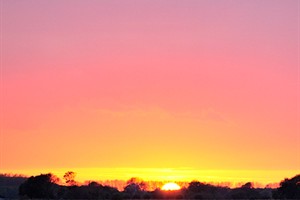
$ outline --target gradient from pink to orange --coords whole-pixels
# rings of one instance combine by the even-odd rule
[[[174,173],[165,174],[167,179],[189,180],[196,179],[220,181],[225,180],[244,180],[270,182],[292,175],[300,171],[299,127],[299,1],[290,0],[242,1],[201,1],[197,0],[177,1],[166,0],[90,1],[67,0],[59,1],[2,1],[2,15],[1,114],[1,172],[41,173],[46,169],[55,172],[64,169],[76,169],[82,180],[92,177],[90,169],[100,178],[129,178],[129,170],[143,171],[141,179],[163,178],[165,169],[172,169]]]

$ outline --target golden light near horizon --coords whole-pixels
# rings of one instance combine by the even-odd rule
[[[181,187],[177,184],[173,182],[169,182],[171,183],[167,183],[164,185],[163,186],[161,189],[167,191],[172,191],[181,189]]]

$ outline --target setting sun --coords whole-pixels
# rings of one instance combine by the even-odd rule
[[[167,191],[179,190],[180,188],[181,187],[177,184],[172,182],[173,183],[165,183],[167,184],[163,185],[162,190],[169,190]]]

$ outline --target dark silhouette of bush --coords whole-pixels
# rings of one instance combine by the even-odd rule
[[[124,188],[123,195],[123,199],[150,199],[152,196],[152,194],[147,191],[147,184],[143,180],[139,178],[133,177],[127,181],[127,185]]]
[[[183,190],[166,191],[164,191],[162,190],[158,188],[151,192],[148,192],[147,195],[150,195],[151,198],[149,199],[184,199],[185,195],[183,191]]]
[[[253,188],[253,183],[252,182],[249,182],[245,183],[245,184],[240,187],[242,188],[249,188],[247,189]]]
[[[142,191],[141,190],[141,189],[139,185],[135,183],[130,183],[129,185],[125,186],[124,191],[126,193],[131,194],[135,194]]]
[[[100,189],[100,199],[108,199],[117,198],[119,196],[120,192],[115,188],[108,186],[101,186]]]
[[[150,199],[163,199],[164,197],[163,192],[158,188],[153,191],[151,193],[152,198]]]
[[[238,188],[231,189],[229,193],[228,194],[227,198],[234,199],[272,199],[272,193],[270,189],[268,188],[263,189],[261,188],[255,188],[253,187],[253,183],[249,182]]]
[[[151,199],[151,194],[148,192],[144,194],[142,198],[143,199]]]
[[[2,174],[0,174],[0,175],[0,198],[4,198],[15,199],[19,197],[19,193],[18,191],[19,187],[23,182],[27,180],[27,177],[25,177],[21,175]]]
[[[194,195],[193,199],[203,199],[202,195],[198,194]]]
[[[24,197],[35,198],[44,198],[53,199],[57,197],[57,194],[59,190],[59,186],[55,183],[58,180],[55,176],[50,173],[46,174],[42,174],[38,176],[33,176],[27,179],[24,183],[20,185],[19,190],[19,195]]]
[[[112,193],[111,200],[122,200],[123,198],[120,192],[118,191],[117,193],[116,191],[113,195]]]
[[[146,182],[139,178],[134,177],[132,178],[127,181],[127,185],[134,184],[138,185],[140,189],[140,190],[145,191],[147,190],[147,186]]]
[[[231,190],[229,198],[234,199],[260,199],[260,195],[258,191],[256,189],[244,188],[236,188]]]
[[[186,192],[186,196],[189,198],[194,199],[224,199],[230,190],[229,188],[223,187],[214,186],[209,184],[202,183],[198,181],[194,181],[190,182]]]
[[[124,192],[124,197],[129,197],[131,199],[140,199],[144,192],[141,189],[140,185],[136,183],[130,183],[126,186],[125,186],[124,190],[123,194]]]
[[[300,174],[290,179],[286,179],[281,182],[279,188],[273,192],[273,196],[274,198],[289,199],[300,199]]]
[[[63,186],[67,188],[64,193],[60,198],[63,199],[107,199],[118,200],[122,199],[122,197],[119,191],[115,188],[114,188],[107,186],[103,186],[95,182],[90,183],[90,184],[82,186]]]
[[[186,189],[190,192],[195,192],[193,193],[201,192],[204,185],[204,184],[198,181],[192,181],[191,183],[190,181],[188,188]]]
[[[87,186],[92,187],[98,187],[102,185],[94,181],[91,182],[87,184],[89,185]]]

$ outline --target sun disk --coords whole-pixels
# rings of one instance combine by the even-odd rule
[[[177,184],[172,182],[173,183],[165,183],[167,184],[163,185],[162,190],[171,191],[175,190],[179,190],[180,188],[181,187]]]

